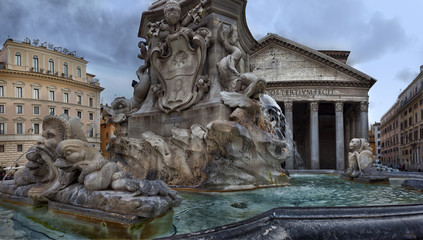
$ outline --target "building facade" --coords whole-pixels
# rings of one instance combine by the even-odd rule
[[[62,51],[47,44],[33,44],[28,40],[24,42],[18,42],[7,38],[0,52],[0,161],[3,166],[12,165],[18,157],[27,151],[35,142],[42,132],[42,119],[49,114],[57,115],[66,114],[71,117],[78,116],[80,119],[89,142],[100,148],[100,125],[98,120],[100,115],[100,92],[103,90],[95,76],[86,72],[87,61],[82,58],[75,56],[75,52]],[[27,161],[24,157],[17,162],[21,165]]]
[[[396,103],[389,109],[387,113],[382,116],[381,123],[382,161],[385,165],[403,168],[412,171],[423,170],[423,84],[423,66],[421,66],[419,75],[409,84],[405,90],[401,92]]]
[[[108,122],[104,116],[102,116],[100,120],[100,141],[101,139],[100,148],[101,152],[104,158],[109,159],[110,159],[110,154],[108,150],[108,146],[111,138],[114,136],[115,126],[113,123]],[[101,112],[103,112],[103,106],[101,106]]]
[[[380,124],[381,138],[381,157],[380,159],[383,164],[389,166],[398,167],[401,162],[400,143],[400,119],[397,113],[399,108],[399,101],[396,101],[394,105],[389,109],[389,111],[382,116]]]
[[[371,125],[369,135],[369,142],[371,149],[372,147],[372,152],[376,159],[380,159],[381,153],[381,146],[380,135],[381,137],[380,130],[380,124],[379,122],[375,122],[375,123]]]
[[[349,51],[318,51],[274,34],[268,34],[255,45],[249,58],[250,66],[254,74],[267,81],[267,93],[277,101],[283,110],[288,127],[285,128],[288,144],[295,147],[297,152],[292,152],[285,165],[289,169],[297,168],[312,169],[335,169],[342,170],[346,168],[349,142],[352,138],[368,138],[369,131],[368,122],[368,92],[376,80],[346,64],[349,55]]]

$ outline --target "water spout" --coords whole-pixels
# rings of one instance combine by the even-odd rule
[[[13,166],[16,166],[16,164],[20,158],[21,158],[29,153],[37,152],[33,149],[29,149],[29,150],[21,155],[15,160],[14,164],[10,167],[9,172],[6,173],[1,182],[0,185],[1,186],[11,171]]]

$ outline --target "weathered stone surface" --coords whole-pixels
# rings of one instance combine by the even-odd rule
[[[171,239],[287,239],[368,239],[374,240],[419,239],[423,238],[423,205],[413,205],[411,206],[382,206],[360,207],[327,207],[293,208],[276,208],[246,220],[239,222],[198,232],[174,236]]]
[[[349,146],[350,150],[348,157],[348,164],[349,164],[348,168],[345,172],[345,174],[353,178],[359,177],[363,175],[363,171],[371,167],[374,160],[368,141],[364,138],[353,138],[350,142]],[[366,174],[368,175],[371,173],[369,172]]]
[[[160,179],[171,185],[206,188],[221,189],[252,188],[263,185],[286,184],[287,180],[284,174],[281,175],[281,169],[280,165],[284,160],[286,156],[285,142],[254,125],[252,121],[245,118],[242,122],[245,126],[233,121],[213,121],[205,128],[200,125],[194,125],[189,129],[172,128],[172,137],[162,137],[151,132],[143,132],[142,139],[122,138],[111,139],[110,145],[114,150],[115,158],[119,159],[122,168],[139,178]]]
[[[402,184],[402,187],[413,189],[421,191],[423,191],[423,179],[419,179],[409,178],[410,179],[406,179]]]
[[[42,137],[31,150],[31,154],[28,156],[29,164],[15,175],[15,181],[8,181],[0,186],[0,194],[12,199],[16,197],[26,199],[25,202],[36,204],[40,202],[58,202],[72,206],[95,209],[106,212],[124,215],[131,215],[150,218],[158,216],[166,212],[173,207],[180,205],[181,197],[161,180],[152,181],[135,179],[129,174],[121,169],[117,163],[104,159],[98,151],[84,140],[84,135],[80,135],[82,125],[65,117],[50,115],[44,118]],[[152,136],[149,143],[152,148],[161,146],[159,139]],[[162,150],[163,154],[166,149],[157,149]]]

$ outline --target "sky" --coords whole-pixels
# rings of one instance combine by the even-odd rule
[[[377,79],[377,83],[370,89],[369,122],[374,123],[382,117],[395,102],[401,90],[405,89],[418,74],[423,63],[423,32],[422,28],[423,18],[423,0],[417,0],[280,0],[251,0],[247,2],[246,17],[250,31],[257,40],[269,33],[274,33],[317,50],[347,50],[352,51],[347,64]],[[115,97],[124,96],[128,98],[132,97],[131,81],[136,78],[135,72],[142,62],[137,56],[139,49],[137,45],[141,39],[137,36],[142,12],[147,10],[152,0],[0,0],[0,42],[4,42],[9,37],[20,42],[26,38],[35,39],[53,44],[57,47],[66,48],[89,61],[87,68],[88,73],[95,74],[104,90],[101,95],[102,104],[111,103]]]

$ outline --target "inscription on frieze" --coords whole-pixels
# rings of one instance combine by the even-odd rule
[[[334,89],[329,89],[325,88],[323,89],[319,89],[315,88],[317,89],[268,89],[267,88],[266,93],[271,96],[310,96],[321,95],[325,96],[334,95]]]

